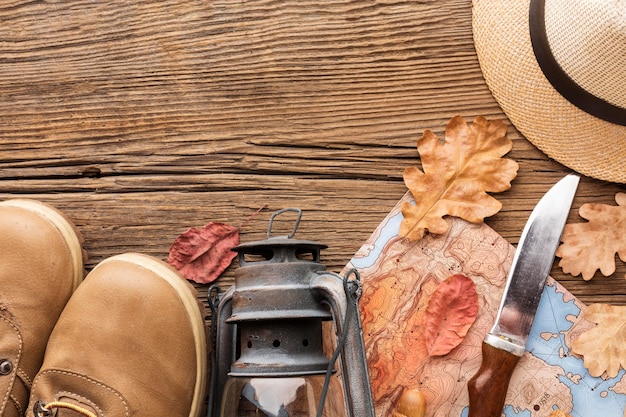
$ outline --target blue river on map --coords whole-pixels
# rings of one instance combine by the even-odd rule
[[[567,316],[579,316],[580,310],[572,300],[565,302],[562,294],[558,293],[555,286],[545,286],[526,346],[528,352],[550,365],[561,367],[565,371],[558,379],[571,391],[573,400],[573,409],[570,413],[572,417],[624,417],[624,409],[626,405],[626,395],[614,392],[612,387],[622,379],[625,371],[621,369],[617,376],[606,380],[589,375],[583,364],[583,360],[569,355],[569,350],[565,343],[564,334],[573,324],[567,320]],[[361,258],[354,258],[350,261],[354,267],[361,269],[370,267],[374,264],[388,241],[397,235],[403,216],[399,213],[389,219],[367,255]],[[506,404],[503,413],[506,417],[532,417],[532,411]],[[542,333],[554,335],[547,340],[541,337]],[[459,417],[467,417],[468,411],[467,406]]]
[[[389,240],[398,235],[399,228],[403,218],[403,214],[399,213],[390,218],[382,229],[380,234],[375,241],[371,250],[365,257],[359,258],[353,258],[351,262],[353,266],[359,269],[362,269],[370,267],[375,264],[376,261]]]

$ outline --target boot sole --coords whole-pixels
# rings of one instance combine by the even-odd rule
[[[82,281],[85,275],[84,264],[86,258],[86,254],[82,247],[83,239],[82,235],[71,221],[57,209],[49,205],[36,200],[22,199],[13,199],[0,202],[0,206],[18,208],[32,212],[37,214],[45,219],[55,226],[62,236],[68,248],[72,262],[73,268],[73,290],[75,290]]]
[[[164,280],[172,287],[179,297],[189,317],[195,344],[197,373],[192,404],[190,410],[189,417],[198,417],[202,409],[203,405],[206,386],[207,350],[205,332],[204,328],[205,324],[199,307],[197,298],[190,289],[190,284],[174,270],[167,265],[149,256],[137,253],[126,253],[108,258],[101,262],[100,265],[113,261],[122,261],[139,266],[153,272]]]

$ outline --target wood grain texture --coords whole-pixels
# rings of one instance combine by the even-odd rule
[[[270,212],[286,207],[299,207],[305,212],[298,236],[329,244],[321,258],[331,272],[340,270],[407,189],[402,182],[403,167],[420,164],[415,142],[427,128],[441,136],[447,120],[460,113],[469,123],[478,115],[506,120],[484,83],[473,47],[470,0],[429,0],[229,1],[183,0],[146,1],[135,4],[121,1],[50,1],[3,1],[0,14],[0,198],[31,197],[55,204],[72,218],[85,235],[90,268],[108,256],[127,251],[140,251],[165,259],[175,237],[188,228],[217,220],[236,225],[264,204],[268,209],[242,229],[242,241],[264,239]],[[569,170],[548,159],[510,125],[509,134],[515,145],[508,156],[520,162],[520,172],[510,191],[497,195],[504,208],[486,222],[515,245],[530,211],[543,193]],[[564,275],[555,267],[552,275],[583,301],[626,304],[626,266],[620,261],[615,275],[583,282],[581,278]],[[570,219],[578,222],[576,209],[586,202],[613,203],[613,196],[625,187],[583,178]],[[234,266],[219,281],[224,286],[231,285]]]

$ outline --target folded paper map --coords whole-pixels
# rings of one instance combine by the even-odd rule
[[[447,218],[450,228],[446,235],[427,235],[421,241],[410,242],[397,236],[402,217],[400,206],[402,201],[412,201],[408,192],[382,222],[344,269],[356,268],[360,273],[363,289],[360,306],[368,365],[377,417],[390,417],[403,390],[418,388],[427,399],[426,417],[464,417],[468,412],[467,381],[475,374],[481,364],[481,343],[494,322],[515,248],[486,224],[472,224],[457,218]],[[556,281],[549,277],[529,337],[524,354],[512,376],[503,414],[509,417],[546,417],[557,408],[575,417],[623,417],[626,404],[626,377],[623,369],[615,378],[591,377],[583,365],[583,360],[571,353],[570,346],[579,334],[593,325],[582,318],[585,306]],[[479,314],[462,343],[445,356],[429,357],[423,335],[422,319],[431,294],[443,280],[455,273],[463,273],[474,280],[479,296]]]

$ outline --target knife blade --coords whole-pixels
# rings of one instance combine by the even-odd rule
[[[570,174],[561,179],[542,197],[530,215],[520,238],[509,272],[502,300],[493,326],[482,343],[482,360],[479,370],[468,382],[469,402],[469,410],[468,417],[501,417],[510,379],[517,363],[525,351],[525,346],[547,277],[551,269],[562,231],[566,222],[579,181],[578,175]]]

